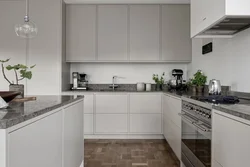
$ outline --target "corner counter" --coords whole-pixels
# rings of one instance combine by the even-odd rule
[[[8,108],[0,111],[0,167],[15,167],[19,166],[32,167],[34,166],[39,167],[69,167],[67,166],[76,167],[83,166],[84,151],[83,126],[83,96],[37,96],[37,100],[33,101],[18,103],[20,102],[11,102]]]

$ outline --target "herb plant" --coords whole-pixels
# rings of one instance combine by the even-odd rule
[[[156,84],[163,85],[165,81],[164,79],[165,73],[164,71],[160,78],[159,79],[159,75],[157,74],[153,74],[153,80],[154,80]]]

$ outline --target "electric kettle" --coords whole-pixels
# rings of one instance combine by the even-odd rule
[[[220,95],[221,93],[221,85],[219,80],[213,79],[211,81],[210,79],[209,86],[209,94],[212,95]]]

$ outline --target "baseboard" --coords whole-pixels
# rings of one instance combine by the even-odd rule
[[[84,139],[164,139],[164,136],[162,135],[84,135]]]

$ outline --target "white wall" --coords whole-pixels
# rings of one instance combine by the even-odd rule
[[[36,64],[36,66],[33,70],[33,79],[26,81],[24,81],[26,93],[29,95],[60,94],[62,85],[62,80],[69,80],[65,76],[69,70],[69,66],[62,62],[65,60],[65,51],[62,51],[62,45],[65,46],[65,42],[62,38],[62,33],[66,33],[62,26],[62,0],[32,0],[30,3],[30,19],[36,23],[38,27],[38,36],[30,40],[26,43],[25,39],[18,38],[15,34],[14,29],[14,25],[18,23],[23,23],[23,18],[25,14],[25,1],[0,1],[0,59],[11,58],[10,64],[15,64],[20,63],[30,65]],[[8,83],[4,81],[2,75],[0,75],[0,90],[8,90]],[[67,87],[64,84],[63,87]]]
[[[15,24],[20,23],[22,22],[25,9],[25,5],[23,1],[9,1],[11,2],[6,1],[2,1],[1,3],[0,1],[0,60],[4,60],[10,58],[11,58],[10,62],[5,64],[7,65],[12,64],[10,65],[17,64],[26,64],[26,52],[27,54],[26,45],[26,40],[24,39],[18,38],[15,33],[14,28]],[[3,77],[1,67],[0,69],[0,90],[8,90],[9,88],[9,82],[5,81]],[[6,71],[7,76],[11,82],[15,80],[14,74],[12,70],[11,72]],[[20,83],[26,85],[26,81]]]
[[[170,76],[172,69],[183,69],[185,72],[184,78],[186,78],[187,64],[163,64],[165,63],[159,64],[142,64],[134,63],[130,64],[116,63],[93,64],[95,63],[82,64],[78,63],[80,64],[71,64],[71,73],[74,72],[80,72],[88,74],[89,78],[89,83],[92,84],[107,84],[112,83],[112,76],[116,76],[123,77],[118,79],[118,83],[123,84],[134,84],[138,82],[155,83],[152,79],[152,75],[155,73],[161,75],[164,71],[166,74],[166,80],[170,80],[171,74]],[[71,81],[72,83],[72,78]]]
[[[226,85],[231,86],[232,90],[237,91],[246,92],[250,92],[250,29],[245,30],[245,31],[238,34],[234,38],[230,39],[214,39],[213,42],[214,46],[214,50],[211,54],[201,55],[202,39],[193,39],[193,45],[192,52],[193,50],[192,63],[190,66],[190,71],[187,75],[192,75],[199,69],[203,70],[208,76],[208,80],[213,79],[219,79],[222,85]]]

